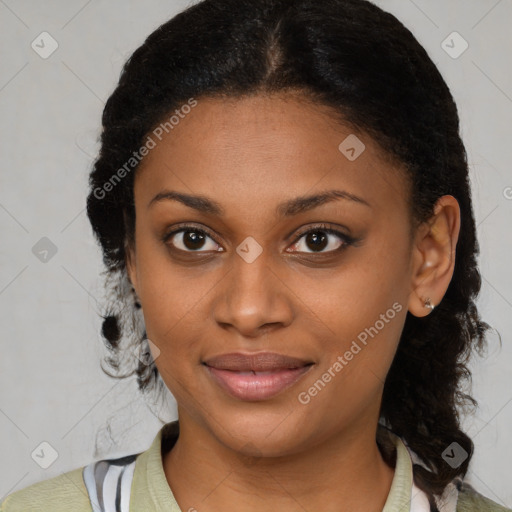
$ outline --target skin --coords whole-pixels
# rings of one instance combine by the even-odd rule
[[[437,202],[433,217],[410,234],[409,185],[404,174],[369,137],[335,121],[326,108],[310,103],[305,97],[290,94],[267,96],[260,95],[237,99],[198,98],[198,105],[149,152],[138,169],[134,185],[136,216],[135,243],[128,252],[127,269],[143,308],[148,338],[160,349],[155,365],[179,404],[180,436],[174,448],[163,456],[164,472],[181,510],[215,511],[308,510],[339,511],[382,511],[395,471],[384,462],[375,439],[384,381],[394,356],[407,312],[420,317],[429,314],[424,298],[438,304],[447,290],[453,272],[460,217],[457,200],[445,195]],[[266,401],[243,401],[227,395],[211,378],[201,362],[215,355],[237,351],[248,352],[272,351],[313,361],[315,365],[294,385]],[[366,328],[373,325],[395,302],[403,307],[308,404],[299,403],[298,394],[308,390]],[[276,206],[286,200],[334,189],[348,191],[370,205],[344,198],[325,202],[312,209],[283,218],[276,214]],[[359,240],[340,251],[331,251],[344,243],[337,235],[327,234],[329,244],[320,255],[304,236],[295,244],[299,229],[312,227],[322,222]],[[175,200],[150,201],[164,190],[207,197],[222,206],[223,216],[200,212]],[[210,232],[199,252],[187,249],[180,234],[163,241],[163,236],[184,221]],[[354,161],[349,161],[337,147],[352,132],[363,141],[367,149]],[[264,251],[250,264],[240,257],[235,250],[248,235],[254,238]]]

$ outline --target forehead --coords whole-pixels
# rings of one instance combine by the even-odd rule
[[[148,200],[164,188],[175,189],[221,198],[222,202],[232,202],[234,206],[247,205],[257,206],[269,202],[282,202],[284,196],[296,196],[330,188],[342,188],[356,195],[363,195],[379,205],[406,198],[407,190],[404,175],[375,141],[363,132],[357,131],[335,119],[332,111],[299,95],[258,95],[240,98],[198,98],[196,106],[182,111],[180,116],[174,116],[172,124],[163,124],[148,135],[154,140],[154,146],[144,158],[137,170],[134,193]]]

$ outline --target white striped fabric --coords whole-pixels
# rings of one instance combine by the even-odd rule
[[[429,501],[426,494],[422,490],[417,487],[413,481],[411,493],[411,503],[410,512],[430,512],[430,506]]]
[[[83,477],[89,496],[93,512],[129,512],[129,506],[131,487],[137,454],[124,457],[93,462],[84,467],[83,472]]]
[[[458,491],[455,484],[452,482],[446,487],[442,497],[435,497],[436,504],[440,512],[456,512],[458,497]],[[411,496],[411,503],[410,512],[430,512],[430,505],[426,493],[417,487],[413,480]]]

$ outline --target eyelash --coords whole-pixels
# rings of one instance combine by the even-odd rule
[[[296,244],[306,235],[317,232],[326,233],[334,235],[340,239],[342,243],[337,249],[321,252],[323,251],[315,252],[299,252],[300,254],[317,255],[325,255],[336,254],[341,252],[350,246],[354,245],[359,240],[333,228],[327,224],[318,224],[298,233],[291,244],[292,246]],[[212,239],[216,244],[220,246],[211,233],[203,228],[188,224],[179,225],[178,229],[174,229],[163,236],[162,241],[167,244],[172,237],[182,232],[191,231],[204,235]],[[193,250],[185,251],[172,246],[174,250],[186,253],[194,254],[210,252],[211,251],[191,251]]]

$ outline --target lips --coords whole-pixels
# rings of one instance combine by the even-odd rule
[[[231,396],[243,400],[263,400],[271,398],[292,386],[306,373],[312,368],[314,362],[306,360],[271,352],[262,352],[253,354],[234,353],[224,354],[210,358],[203,362],[209,374],[218,385]]]
[[[292,369],[301,368],[313,362],[301,359],[270,352],[262,352],[253,354],[233,353],[223,354],[206,360],[205,364],[211,367],[224,370],[228,370],[244,372],[253,371],[255,372],[260,371],[262,372],[286,369]]]

